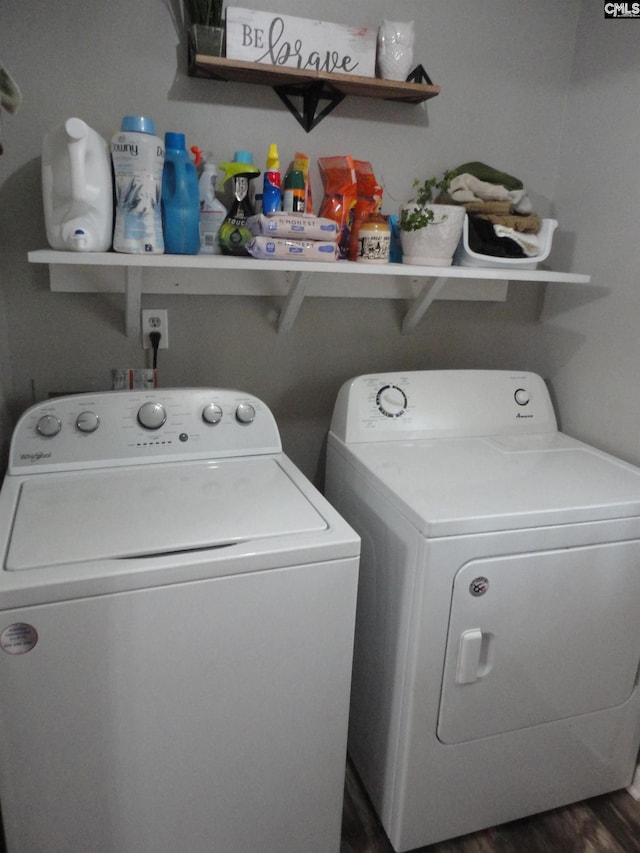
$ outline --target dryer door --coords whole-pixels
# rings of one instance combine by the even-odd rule
[[[634,541],[470,561],[455,576],[438,723],[438,738],[445,743],[458,743],[613,707],[626,702],[635,687],[640,656],[640,542]]]

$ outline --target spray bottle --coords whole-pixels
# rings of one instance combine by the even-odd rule
[[[260,175],[260,171],[252,162],[252,153],[247,151],[235,151],[234,161],[219,164],[219,168],[225,173],[220,185],[222,187],[229,178],[233,178],[233,200],[228,213],[220,228],[219,235],[219,241],[223,254],[240,255],[247,255],[245,246],[253,237],[252,232],[245,226],[246,219],[254,213],[249,198],[249,182],[254,178]]]
[[[278,150],[276,144],[272,143],[269,148],[264,176],[264,180],[262,206],[262,212],[267,215],[281,210],[282,197],[281,194],[281,176]]]
[[[200,205],[200,254],[220,254],[221,250],[218,237],[221,226],[227,215],[227,210],[216,196],[217,171],[215,163],[211,159],[211,155],[207,155],[199,181]]]

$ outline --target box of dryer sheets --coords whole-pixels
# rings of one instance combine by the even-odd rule
[[[305,70],[375,77],[377,29],[347,26],[315,20],[230,6],[226,10],[226,58]]]

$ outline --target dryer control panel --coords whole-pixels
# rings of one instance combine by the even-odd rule
[[[548,390],[540,376],[529,372],[469,370],[428,370],[364,375],[352,379],[341,388],[334,409],[331,431],[345,442],[408,440],[449,437],[494,436],[507,436],[537,433],[556,433],[557,423]]]
[[[282,452],[279,432],[271,411],[261,400],[240,391],[225,389],[154,389],[142,391],[117,391],[59,397],[33,406],[23,414],[14,431],[10,453],[9,474],[110,466],[146,462],[228,457]]]

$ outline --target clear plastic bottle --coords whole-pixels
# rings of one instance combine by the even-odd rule
[[[53,249],[60,250],[104,252],[111,248],[113,229],[113,185],[108,142],[82,120],[73,116],[44,135],[42,150],[42,189],[47,240]]]
[[[165,159],[162,182],[162,217],[165,251],[171,254],[198,254],[200,250],[200,230],[199,226],[200,208],[198,178],[195,166],[191,161],[185,145],[185,135],[181,133],[167,132],[165,136]]]
[[[113,245],[115,251],[126,253],[145,253],[160,254],[164,252],[164,247],[161,212],[161,191],[164,160],[164,147],[161,139],[155,135],[154,121],[144,116],[128,116],[123,117],[120,132],[114,135],[111,144],[111,153],[115,175],[116,211]]]
[[[200,254],[220,254],[221,250],[218,237],[220,228],[227,214],[226,207],[216,198],[217,169],[215,163],[208,159],[204,163],[203,170],[199,180],[200,208]]]

